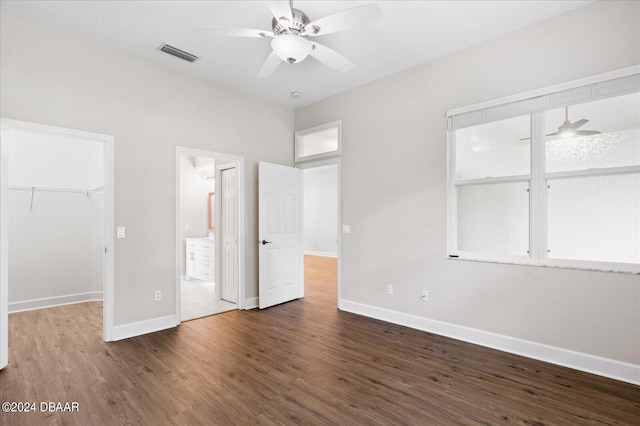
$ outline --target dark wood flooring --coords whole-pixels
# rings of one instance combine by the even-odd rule
[[[264,310],[235,311],[184,323],[178,328],[111,343],[101,341],[102,304],[84,303],[10,315],[10,365],[0,372],[0,401],[53,402],[78,402],[80,411],[68,413],[0,413],[0,425],[232,425],[239,424],[442,425],[494,424],[553,425],[640,425],[640,387],[391,324],[336,310],[335,260],[309,257],[306,264],[306,298]]]

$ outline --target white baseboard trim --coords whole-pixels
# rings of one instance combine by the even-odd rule
[[[634,384],[640,385],[640,365],[633,364],[547,345],[476,329],[399,312],[346,300],[340,300],[339,305],[341,310],[440,335],[491,348],[590,373]]]
[[[305,255],[309,255],[325,257],[337,258],[337,253],[333,252],[313,251],[305,250],[304,253]]]
[[[115,341],[129,338],[163,330],[178,326],[180,323],[180,319],[174,314],[166,316],[117,326],[113,327],[113,340]]]
[[[243,309],[246,310],[254,309],[259,307],[259,299],[258,297],[254,297],[252,298],[247,298],[244,300]]]
[[[93,292],[89,292],[73,294],[58,296],[14,302],[8,303],[8,312],[13,313],[46,308],[90,301],[103,301],[103,291],[95,291]]]

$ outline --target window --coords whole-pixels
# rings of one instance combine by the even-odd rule
[[[299,131],[295,133],[295,163],[299,162],[340,155],[341,151],[340,139],[341,137],[341,121],[336,121],[308,129]]]
[[[448,252],[450,258],[473,260],[640,273],[640,73],[640,66],[605,75],[560,86],[478,106],[449,111]]]

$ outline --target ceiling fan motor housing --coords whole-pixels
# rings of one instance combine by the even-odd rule
[[[282,25],[288,21],[288,19],[283,17],[279,18],[282,23],[274,17],[272,20],[272,26],[274,34],[278,35],[290,33],[297,34],[301,33],[304,29],[304,27],[311,21],[305,13],[298,9],[291,8],[293,21],[286,26]]]
[[[305,59],[313,48],[311,44],[302,33],[305,27],[310,21],[307,15],[299,9],[291,9],[293,19],[291,23],[286,17],[272,18],[272,26],[275,36],[271,43],[273,49],[284,62],[293,63],[299,62]]]

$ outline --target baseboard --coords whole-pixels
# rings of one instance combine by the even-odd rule
[[[12,313],[40,309],[89,301],[99,301],[103,300],[103,291],[93,291],[95,292],[90,292],[58,296],[14,302],[8,303],[8,312]]]
[[[596,356],[489,332],[408,314],[346,300],[340,300],[339,305],[341,310],[440,335],[491,348],[598,375],[634,384],[640,385],[640,365],[633,364]]]
[[[244,300],[243,309],[246,310],[254,309],[259,307],[259,299],[258,297],[254,297],[252,298],[247,298]]]
[[[326,257],[337,258],[337,253],[333,252],[313,251],[305,250],[304,253],[306,255],[311,255],[315,256]]]
[[[113,340],[115,341],[134,337],[175,327],[180,324],[179,318],[174,314],[166,316],[117,326],[113,327]]]

